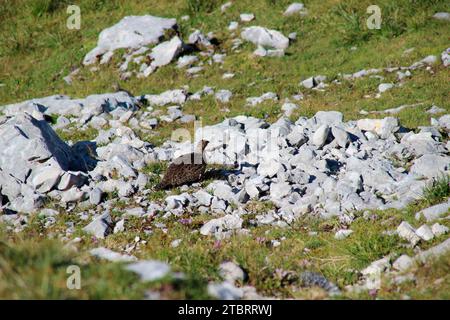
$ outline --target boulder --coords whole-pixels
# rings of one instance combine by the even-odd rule
[[[142,16],[126,16],[116,24],[102,31],[99,35],[97,46],[86,55],[83,60],[83,65],[89,65],[95,63],[99,57],[103,56],[104,54],[121,48],[138,49],[145,46],[157,44],[167,31],[176,29],[176,19],[167,19],[148,15]]]
[[[275,30],[271,30],[263,27],[257,26],[251,26],[253,27],[244,28],[241,34],[242,39],[251,42],[256,45],[269,48],[285,50],[289,45],[289,39],[279,32]]]

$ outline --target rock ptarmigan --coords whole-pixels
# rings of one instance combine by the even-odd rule
[[[204,176],[206,168],[206,163],[203,158],[204,151],[209,142],[205,140],[201,140],[197,146],[197,150],[192,153],[183,155],[173,160],[173,161],[169,166],[161,182],[154,188],[157,190],[169,189],[175,187],[200,181]]]

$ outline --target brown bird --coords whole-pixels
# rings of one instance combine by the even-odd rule
[[[169,189],[175,187],[200,181],[204,176],[206,168],[206,164],[203,158],[204,151],[209,142],[205,140],[201,140],[197,146],[197,150],[192,153],[183,155],[173,160],[173,161],[169,166],[161,182],[154,188],[157,190]]]

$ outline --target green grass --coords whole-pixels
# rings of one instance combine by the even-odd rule
[[[444,175],[433,181],[427,186],[425,188],[423,193],[423,197],[428,204],[431,205],[439,203],[446,199],[450,196],[450,176]]]
[[[376,218],[369,221],[358,215],[350,227],[354,232],[347,239],[335,240],[334,233],[342,227],[337,219],[322,221],[310,218],[300,219],[288,228],[255,227],[247,222],[255,216],[251,214],[244,216],[244,225],[250,229],[250,235],[234,235],[229,239],[218,241],[211,237],[205,237],[196,232],[204,223],[213,217],[209,214],[185,214],[180,217],[139,219],[134,217],[126,217],[126,232],[108,236],[105,240],[94,239],[80,230],[87,222],[81,220],[74,212],[66,213],[64,209],[54,206],[60,213],[55,224],[46,229],[44,225],[45,221],[37,215],[31,215],[25,230],[18,234],[0,229],[1,249],[0,254],[0,298],[50,298],[54,299],[77,298],[142,298],[147,290],[156,291],[166,298],[207,298],[206,285],[208,281],[220,281],[217,268],[221,262],[229,260],[236,262],[248,272],[248,279],[245,283],[256,287],[259,293],[277,298],[326,298],[319,290],[302,288],[297,275],[304,271],[317,271],[342,288],[356,283],[359,278],[357,271],[364,268],[374,261],[390,254],[394,259],[404,253],[414,256],[414,251],[404,246],[404,242],[396,236],[384,236],[383,232],[395,229],[401,221],[407,220],[417,227],[421,224],[414,219],[414,213],[427,204],[424,200],[413,204],[402,210],[373,211]],[[130,253],[141,259],[156,259],[169,262],[174,270],[186,273],[186,279],[182,281],[168,278],[154,283],[140,283],[135,275],[124,270],[121,264],[110,263],[92,258],[86,253],[89,249],[99,246],[104,246],[120,252],[138,236],[147,243]],[[400,293],[427,299],[445,297],[448,284],[430,289],[429,282],[443,278],[448,282],[448,277],[442,271],[430,272],[428,276],[419,268],[415,272],[428,281],[422,280],[422,286],[409,287]],[[68,221],[76,225],[74,236],[81,237],[82,241],[75,245],[77,251],[64,249],[60,240],[47,238],[51,235],[64,234]],[[68,290],[65,286],[67,265],[79,265],[83,274],[82,290]],[[135,206],[131,203],[117,203],[111,215],[116,222],[121,218],[125,208]],[[424,250],[445,240],[446,235],[419,245]],[[391,286],[386,284],[378,295],[388,298],[399,298],[390,291]],[[427,264],[427,268],[441,270],[446,268],[442,259]],[[344,291],[342,298],[366,298],[365,294],[355,295]],[[271,208],[269,202],[265,207],[260,205],[251,212],[257,213]],[[163,223],[169,231],[165,232],[153,226],[155,222]],[[181,238],[181,244],[175,248],[171,248],[171,242]],[[271,240],[281,240],[281,245],[275,248],[271,245]],[[282,273],[290,274],[289,281],[278,276]],[[191,219],[190,224],[180,223],[180,219]],[[450,221],[441,221],[445,225],[450,226]],[[144,230],[153,230],[148,235]]]

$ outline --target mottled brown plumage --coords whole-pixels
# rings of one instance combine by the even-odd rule
[[[175,159],[169,166],[160,184],[156,185],[157,190],[167,189],[175,187],[200,181],[204,176],[206,168],[206,164],[203,158],[203,153],[209,141],[203,140],[199,144],[199,149],[193,153],[183,155]]]

